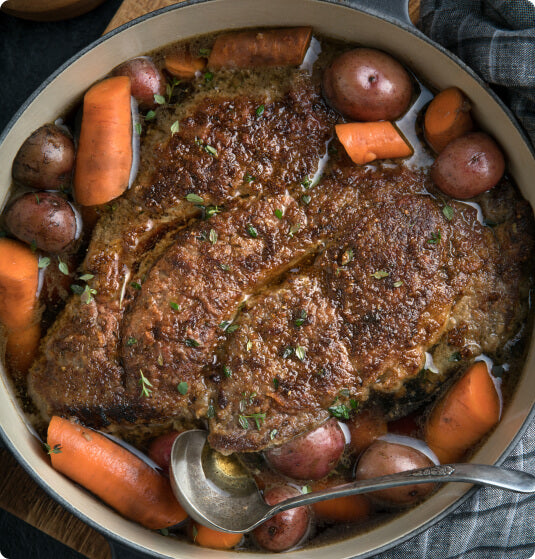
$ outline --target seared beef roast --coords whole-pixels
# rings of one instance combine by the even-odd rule
[[[390,166],[356,167],[338,148],[316,185],[311,180],[332,136],[335,115],[325,106],[314,83],[302,72],[280,78],[276,88],[266,89],[249,76],[238,73],[247,83],[239,94],[199,92],[175,112],[163,108],[143,144],[141,174],[136,184],[96,225],[83,269],[95,277],[90,282],[94,297],[74,296],[48,333],[29,377],[29,392],[45,417],[55,414],[79,417],[84,423],[101,428],[209,421],[211,445],[224,452],[253,451],[280,443],[325,421],[335,408],[349,411],[378,392],[402,393],[407,380],[416,379],[432,355],[441,380],[455,370],[454,352],[467,358],[480,353],[494,354],[517,334],[526,315],[527,281],[522,267],[533,256],[533,227],[531,211],[506,181],[481,199],[492,228],[480,222],[476,209],[436,194],[423,172]],[[170,136],[165,131],[178,118],[180,131]]]

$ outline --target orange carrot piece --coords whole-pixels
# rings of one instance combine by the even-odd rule
[[[39,281],[38,259],[35,253],[26,245],[18,241],[6,238],[0,238],[0,322],[10,331],[19,331],[28,328],[35,320],[35,314]]]
[[[183,52],[179,53],[174,53],[170,54],[165,57],[165,68],[173,77],[184,79],[190,79],[194,78],[197,72],[202,72],[206,66],[206,59],[199,57],[194,57],[188,52]]]
[[[84,97],[82,121],[78,148],[76,158],[74,180],[74,191],[76,200],[80,205],[89,206],[106,203],[122,194],[128,186],[133,157],[132,140],[131,89],[130,78],[125,76],[116,76],[102,81],[92,86],[86,93]]]
[[[11,331],[7,338],[5,359],[8,369],[14,378],[21,379],[25,376],[34,360],[36,355],[39,344],[41,332],[40,325],[35,323],[22,330]]]
[[[426,111],[424,119],[424,131],[425,137],[429,145],[439,154],[449,142],[467,133],[473,129],[473,124],[470,112],[470,104],[463,92],[456,87],[451,87],[442,91],[433,98]]]
[[[257,31],[248,31],[225,34],[216,38],[208,60],[208,67],[212,69],[229,68],[251,68],[301,65],[312,37],[312,29],[308,27],[299,27],[297,28],[285,28]]]
[[[376,122],[355,122],[335,125],[335,127],[338,138],[346,150],[353,162],[359,165],[363,165],[372,161],[379,159],[406,157],[412,155],[412,150],[391,122],[387,121],[380,121]]]
[[[51,449],[58,449],[58,453],[52,450],[50,454],[53,467],[95,494],[125,517],[135,521],[150,529],[160,529],[177,524],[186,519],[187,515],[174,496],[169,481],[147,464],[124,448],[99,433],[54,415],[49,424],[47,442]]]
[[[235,534],[218,531],[215,530],[202,525],[196,522],[192,522],[190,534],[191,539],[199,546],[223,550],[232,548],[239,544],[243,538],[243,534]]]
[[[457,461],[486,434],[496,425],[500,417],[501,407],[500,397],[485,362],[480,361],[473,364],[436,405],[431,412],[425,427],[425,439],[428,445],[435,453],[442,463]]]
[[[369,499],[364,495],[351,495],[314,503],[312,506],[317,518],[326,522],[339,523],[353,523],[363,521],[369,517],[372,508]],[[312,491],[316,491],[344,484],[344,480],[329,479],[328,481],[321,481],[312,483]]]
[[[370,444],[380,437],[387,434],[387,423],[384,417],[378,411],[369,409],[370,410],[364,410],[353,417],[347,424],[351,437],[350,447],[358,454],[367,449]]]

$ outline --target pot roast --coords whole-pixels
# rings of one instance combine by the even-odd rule
[[[336,114],[323,103],[316,81],[303,72],[291,73],[274,70],[268,85],[245,71],[221,77],[240,84],[237,91],[198,91],[177,108],[163,107],[143,140],[140,174],[135,185],[102,215],[93,232],[83,269],[94,292],[90,298],[74,294],[47,334],[29,376],[29,392],[45,419],[55,414],[78,417],[84,424],[113,431],[169,424],[209,424],[211,446],[224,452],[255,451],[283,442],[324,422],[336,410],[352,410],[379,395],[404,396],[408,382],[421,383],[425,393],[436,389],[457,371],[455,355],[469,358],[483,353],[494,357],[519,334],[527,315],[528,282],[524,268],[533,256],[533,222],[530,208],[506,179],[480,199],[484,220],[477,208],[439,195],[424,171],[391,165],[355,166],[332,137]],[[171,135],[170,123],[179,120],[179,131]],[[317,166],[329,158],[320,175]]]

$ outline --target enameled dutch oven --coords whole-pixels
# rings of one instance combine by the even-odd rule
[[[440,89],[453,85],[462,89],[473,102],[474,116],[484,129],[498,139],[506,154],[509,168],[525,198],[535,205],[535,158],[526,138],[510,113],[481,80],[457,58],[428,39],[410,24],[405,0],[268,0],[190,0],[176,6],[156,12],[124,26],[94,43],[65,64],[37,90],[14,117],[0,138],[0,207],[4,205],[9,192],[11,163],[20,145],[31,132],[44,123],[53,121],[68,107],[72,106],[89,86],[121,62],[169,43],[195,35],[219,30],[255,26],[287,26],[310,25],[317,31],[330,36],[382,49],[394,55],[430,84]],[[2,372],[0,388],[0,425],[3,439],[25,469],[51,496],[114,542],[152,557],[192,558],[233,557],[234,553],[204,549],[161,536],[121,517],[88,493],[52,469],[39,441],[32,435]],[[463,484],[449,484],[424,503],[393,521],[364,534],[326,547],[293,551],[291,557],[297,559],[339,559],[353,557],[367,557],[396,545],[442,518],[469,497],[473,489]],[[516,393],[496,430],[472,460],[482,463],[501,464],[535,416],[535,352],[532,344]],[[239,553],[240,559],[259,556],[251,553]]]

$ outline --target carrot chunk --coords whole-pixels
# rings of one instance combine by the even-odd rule
[[[473,364],[434,407],[428,419],[425,429],[425,439],[428,445],[435,453],[442,463],[458,461],[465,453],[485,436],[499,420],[501,411],[500,397],[485,362],[480,361]]]
[[[435,96],[427,108],[424,119],[424,131],[425,137],[429,145],[438,153],[442,151],[448,143],[472,130],[473,124],[470,112],[470,103],[462,91],[455,87],[451,87],[442,91]]]
[[[13,331],[8,334],[6,346],[6,362],[8,369],[14,378],[20,379],[24,378],[35,358],[39,344],[41,332],[40,325],[35,323],[25,329]]]
[[[368,518],[372,509],[369,499],[364,495],[348,495],[350,496],[340,497],[314,503],[312,507],[317,517],[321,520],[332,523],[353,523],[362,521]],[[328,479],[312,483],[312,490],[317,491],[345,484],[343,479]]]
[[[180,53],[174,53],[170,54],[165,57],[165,68],[173,77],[184,79],[190,79],[194,78],[197,72],[202,72],[206,65],[206,59],[199,57],[194,57],[188,52],[184,52]]]
[[[406,157],[412,155],[412,150],[391,122],[387,121],[379,121],[377,122],[355,122],[343,124],[339,124],[335,127],[338,138],[346,150],[353,162],[359,165],[363,165],[372,161],[379,159]]]
[[[243,535],[223,532],[212,529],[193,521],[191,526],[190,535],[191,539],[199,546],[223,550],[233,548],[241,542]]]
[[[286,28],[257,31],[248,31],[225,34],[216,38],[208,60],[208,67],[212,69],[229,68],[249,68],[270,67],[294,65],[300,65],[303,60],[310,42],[312,31],[311,27],[301,27],[297,28]]]
[[[76,201],[83,206],[97,205],[106,203],[122,194],[128,186],[133,159],[132,136],[131,91],[130,77],[116,76],[102,81],[92,86],[86,93],[84,97],[82,121],[79,143],[76,158],[74,180],[74,190]]]
[[[7,328],[8,332],[25,330],[34,322],[39,280],[38,259],[35,253],[26,245],[18,241],[6,238],[0,238],[0,322]]]
[[[178,524],[186,519],[187,515],[174,496],[169,481],[147,464],[124,448],[99,433],[54,415],[49,424],[47,442],[51,450],[50,456],[53,467],[92,492],[128,519],[133,520],[150,529],[160,529]]]

